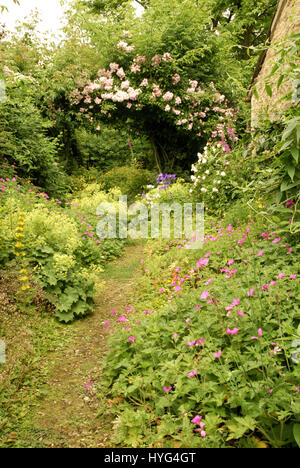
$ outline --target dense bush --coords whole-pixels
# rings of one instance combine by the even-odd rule
[[[67,189],[68,179],[57,159],[57,141],[47,135],[51,123],[43,119],[31,96],[31,91],[35,84],[33,80],[29,78],[18,74],[6,77],[6,96],[4,102],[0,102],[1,115],[0,118],[0,159],[6,158],[10,164],[15,164],[18,169],[18,174],[23,177],[30,178],[35,185],[41,186],[46,190],[53,195],[60,195]]]
[[[60,199],[53,200],[44,192],[40,193],[30,184],[16,176],[12,176],[14,168],[10,167],[4,162],[4,176],[11,175],[2,178],[0,187],[2,194],[0,200],[0,212],[2,216],[2,221],[0,229],[0,262],[4,266],[10,262],[14,263],[19,270],[26,272],[32,271],[33,278],[37,281],[44,291],[49,302],[55,306],[55,315],[60,321],[69,322],[92,311],[93,307],[95,291],[94,286],[99,283],[99,276],[106,262],[120,255],[125,241],[117,239],[98,238],[96,231],[98,219],[96,212],[99,203],[106,201],[114,202],[117,206],[117,194],[112,191],[109,195],[100,190],[98,185],[86,186],[82,193],[77,192],[77,199],[63,203]],[[26,289],[30,288],[30,277],[26,285]]]
[[[80,129],[75,132],[75,136],[77,141],[78,159],[79,164],[87,168],[94,167],[103,172],[107,172],[113,168],[131,164],[134,160],[150,166],[152,162],[152,153],[150,144],[144,139],[136,137],[134,139],[131,134],[127,131],[106,125],[101,125],[98,132],[94,133],[90,133],[84,129]]]
[[[156,174],[150,172],[150,171],[133,167],[125,167],[121,167],[115,168],[100,177],[100,181],[104,186],[106,190],[116,187],[120,188],[122,194],[128,196],[128,200],[131,201],[137,196],[141,194],[146,186],[153,183],[156,178]]]
[[[213,221],[205,237],[202,251],[185,250],[183,241],[151,244],[148,258],[143,263],[143,277],[140,281],[137,296],[126,310],[120,310],[115,325],[120,329],[111,338],[111,349],[105,359],[104,372],[107,384],[101,389],[113,399],[118,399],[117,407],[108,409],[118,415],[114,427],[115,443],[128,446],[203,447],[291,447],[296,445],[293,433],[299,423],[300,399],[298,354],[300,341],[299,300],[299,270],[293,259],[299,252],[298,248],[292,249],[273,232],[261,232],[263,225],[260,221],[248,218],[246,225],[232,225]]]

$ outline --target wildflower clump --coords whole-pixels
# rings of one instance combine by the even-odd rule
[[[28,261],[26,257],[26,254],[24,242],[24,219],[25,213],[21,211],[19,214],[18,222],[15,235],[15,244],[14,244],[17,263],[19,266],[18,278],[20,286],[17,296],[18,298],[19,306],[22,310],[26,310],[30,307],[31,297],[27,294],[31,289],[29,277],[28,266]]]

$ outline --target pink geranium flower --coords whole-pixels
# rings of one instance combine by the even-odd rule
[[[251,337],[252,340],[257,339],[262,336],[262,330],[260,327],[258,330],[258,336],[255,336]]]
[[[213,353],[214,358],[220,358],[222,356],[222,352],[220,349],[217,353]]]
[[[122,316],[118,318],[118,322],[125,322],[129,320],[124,316]]]
[[[195,424],[199,425],[201,421],[202,417],[203,416],[198,415],[194,417],[191,421],[194,425]]]
[[[203,339],[199,339],[196,344],[198,345],[201,344],[203,345],[206,340],[206,338],[201,338]]]
[[[189,341],[187,342],[187,346],[193,347],[195,345],[196,341],[194,339],[193,341]]]
[[[190,378],[193,378],[197,373],[197,369],[195,369],[191,372],[187,374],[189,375],[186,375]]]
[[[207,299],[210,294],[209,291],[204,291],[201,295],[201,299]]]
[[[213,281],[211,277],[205,284],[204,282],[204,285],[208,285]]]
[[[237,328],[233,328],[233,330],[230,330],[229,327],[226,331],[227,334],[230,335],[236,335],[238,333],[239,329]]]
[[[163,389],[165,393],[168,393],[172,390],[172,386],[168,387],[164,386]]]

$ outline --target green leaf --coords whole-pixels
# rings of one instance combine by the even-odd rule
[[[281,75],[278,80],[277,85],[277,89],[280,87],[283,81],[284,77],[284,75]]]
[[[290,144],[293,144],[293,140],[292,139],[287,141],[282,145],[283,146],[279,149],[282,151],[283,151],[292,145]]]
[[[291,150],[291,153],[296,162],[298,163],[299,157],[299,149],[295,147],[294,146]]]
[[[265,87],[266,93],[267,91],[268,96],[272,97],[272,90],[269,84],[268,86],[266,83]]]
[[[300,127],[299,125],[296,131],[296,135],[297,143],[298,145],[300,141]]]
[[[287,171],[292,181],[294,180],[295,170],[295,166],[290,165],[287,167]]]
[[[249,416],[247,416],[243,418],[241,417],[236,417],[234,418],[234,422],[230,424],[228,424],[228,428],[230,429],[230,434],[227,440],[235,439],[239,439],[240,438],[249,430],[253,431],[255,429],[256,425],[256,420]]]
[[[295,440],[300,448],[300,424],[294,424],[293,427],[293,433]]]
[[[296,183],[291,184],[289,180],[285,179],[282,183],[280,188],[281,192],[283,192],[295,187],[299,184],[299,181],[295,182]]]
[[[260,98],[259,97],[257,90],[257,89],[255,86],[253,89],[253,93],[256,99]]]

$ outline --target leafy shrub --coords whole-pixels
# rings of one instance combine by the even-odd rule
[[[150,205],[153,203],[187,203],[191,203],[193,198],[191,194],[191,184],[187,183],[182,179],[178,179],[178,180],[170,184],[164,184],[166,183],[159,184],[155,187],[150,184],[147,188],[147,193],[142,195],[143,200],[145,204]]]
[[[268,229],[261,221],[248,218],[248,224],[239,226],[212,221],[210,231],[206,236],[202,251],[185,250],[183,243],[170,241],[162,248],[162,242],[150,243],[149,256],[143,263],[143,276],[139,283],[136,299],[115,321],[119,330],[110,339],[110,350],[104,360],[105,385],[100,388],[112,399],[117,401],[116,406],[108,409],[118,415],[114,427],[115,444],[150,447],[154,444],[165,447],[240,447],[296,447],[293,431],[300,422],[299,373],[295,340],[300,338],[298,269],[292,259],[300,249],[290,249],[286,242]]]
[[[60,321],[68,323],[79,317],[86,315],[93,310],[95,292],[93,278],[86,278],[76,266],[74,257],[58,254],[48,247],[41,248],[41,254],[47,254],[46,258],[42,262],[40,257],[39,265],[41,268],[37,271],[36,276],[40,284],[47,295],[48,300],[55,305],[55,315]]]
[[[34,257],[35,251],[44,247],[50,247],[55,252],[59,252],[69,254],[73,253],[80,248],[82,244],[77,230],[77,226],[75,221],[65,214],[61,213],[50,212],[45,205],[41,203],[26,215],[25,222],[25,232],[27,245],[29,250]]]
[[[103,183],[106,190],[116,187],[120,188],[122,194],[128,196],[128,200],[131,201],[137,196],[141,194],[143,190],[147,185],[152,184],[155,180],[155,175],[147,170],[131,167],[124,166],[124,167],[115,168],[100,177],[100,182]]]
[[[17,245],[21,248],[26,260],[26,266],[33,271],[33,278],[37,280],[44,291],[50,304],[55,305],[55,315],[60,321],[69,322],[92,311],[95,291],[95,284],[99,285],[99,276],[105,263],[120,255],[124,244],[124,240],[114,239],[99,239],[95,232],[96,226],[99,219],[96,214],[97,205],[104,200],[117,204],[119,191],[113,188],[109,194],[99,190],[99,186],[95,183],[85,187],[82,193],[78,193],[76,199],[64,203],[58,199],[52,200],[47,193],[41,193],[29,183],[13,175],[14,168],[8,167],[5,162],[5,176],[1,180],[0,212],[2,216],[2,222],[0,228],[0,262],[4,265],[13,260],[22,268],[20,257],[16,257]],[[24,212],[24,226],[18,227],[19,212]]]
[[[65,191],[69,182],[67,177],[57,160],[57,141],[47,135],[50,124],[42,118],[41,113],[35,105],[31,96],[31,91],[34,84],[31,78],[17,75],[7,81],[6,92],[6,100],[0,104],[1,111],[0,126],[0,159],[6,158],[11,166],[13,164],[18,167],[18,172],[19,176],[30,178],[37,185],[44,187],[49,193],[59,195]]]
[[[215,144],[208,144],[204,149],[203,154],[198,152],[198,161],[192,165],[192,170],[194,174],[190,177],[194,186],[193,193],[198,199],[204,203],[207,210],[212,213],[223,216],[226,209],[228,209],[228,204],[232,201],[245,196],[247,189],[247,183],[253,171],[254,160],[250,158],[246,149],[245,151],[243,141],[237,147],[231,150],[226,146],[227,152],[221,143]]]
[[[127,131],[119,128],[114,128],[103,123],[100,130],[95,134],[90,133],[84,129],[77,130],[75,133],[80,160],[80,164],[86,167],[93,167],[102,172],[107,172],[115,167],[124,166],[133,162],[133,160],[143,162],[151,157],[151,149],[149,144],[144,138],[135,136],[136,137],[129,136]]]

